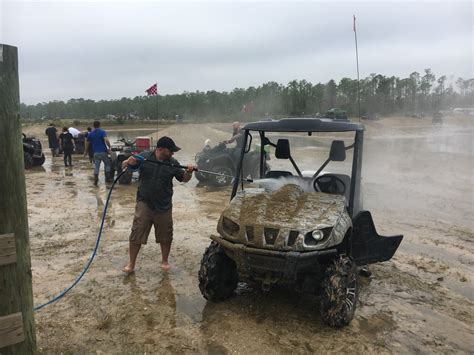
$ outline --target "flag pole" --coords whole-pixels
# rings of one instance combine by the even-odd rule
[[[353,16],[353,28],[355,39],[356,60],[357,74],[357,84],[358,104],[358,109],[359,121],[360,123],[361,115],[361,106],[360,89],[360,85],[359,68],[358,49],[357,37],[356,24],[356,18],[354,14]]]
[[[158,97],[157,86],[157,82],[155,82],[152,86],[145,90],[145,93],[146,91],[148,97],[150,97],[149,100],[155,100],[155,111],[157,123],[157,130],[159,125],[158,116],[158,100],[157,95]]]
[[[154,85],[156,86],[155,102],[155,106],[157,122],[157,141],[158,139],[159,124],[158,109],[158,97],[157,84],[157,80]]]

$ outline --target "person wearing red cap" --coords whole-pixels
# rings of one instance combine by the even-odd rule
[[[156,242],[160,244],[162,255],[161,269],[166,270],[170,268],[168,260],[170,252],[173,236],[172,202],[173,188],[173,178],[181,182],[187,182],[191,179],[194,168],[193,164],[188,164],[186,169],[178,168],[179,162],[171,156],[180,149],[171,138],[164,136],[159,139],[155,150],[140,154],[148,161],[158,161],[166,164],[160,164],[144,163],[139,165],[140,177],[135,212],[129,240],[129,261],[122,271],[128,274],[134,271],[137,257],[142,244],[146,244],[153,224]],[[129,166],[135,166],[139,163],[137,158],[131,156],[121,164],[123,169]]]

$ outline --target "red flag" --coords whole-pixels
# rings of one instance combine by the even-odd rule
[[[157,83],[156,83],[149,88],[145,90],[147,94],[147,96],[152,96],[157,95]]]
[[[353,31],[356,32],[356,18],[354,14],[353,17]]]

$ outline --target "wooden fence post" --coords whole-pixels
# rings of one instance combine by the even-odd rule
[[[33,312],[32,281],[29,242],[28,223],[22,141],[20,118],[19,83],[18,78],[18,60],[16,47],[0,44],[0,155],[2,162],[0,178],[0,354],[36,354],[36,341]]]

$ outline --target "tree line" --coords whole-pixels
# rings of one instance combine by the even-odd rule
[[[444,75],[436,77],[430,69],[425,69],[423,73],[413,72],[406,78],[373,74],[359,81],[344,77],[337,83],[333,80],[323,83],[313,84],[305,80],[294,80],[285,85],[274,82],[268,82],[257,87],[236,88],[230,92],[207,91],[185,92],[181,94],[148,96],[124,97],[118,100],[109,100],[71,99],[67,101],[53,101],[32,105],[20,104],[20,111],[22,119],[101,119],[111,115],[122,118],[174,119],[175,115],[196,120],[217,120],[271,117],[313,116],[324,113],[328,109],[335,107],[346,110],[349,116],[359,116],[358,92],[360,92],[360,113],[387,115],[407,113],[427,113],[457,107],[474,107],[474,79],[458,78],[454,83]]]

